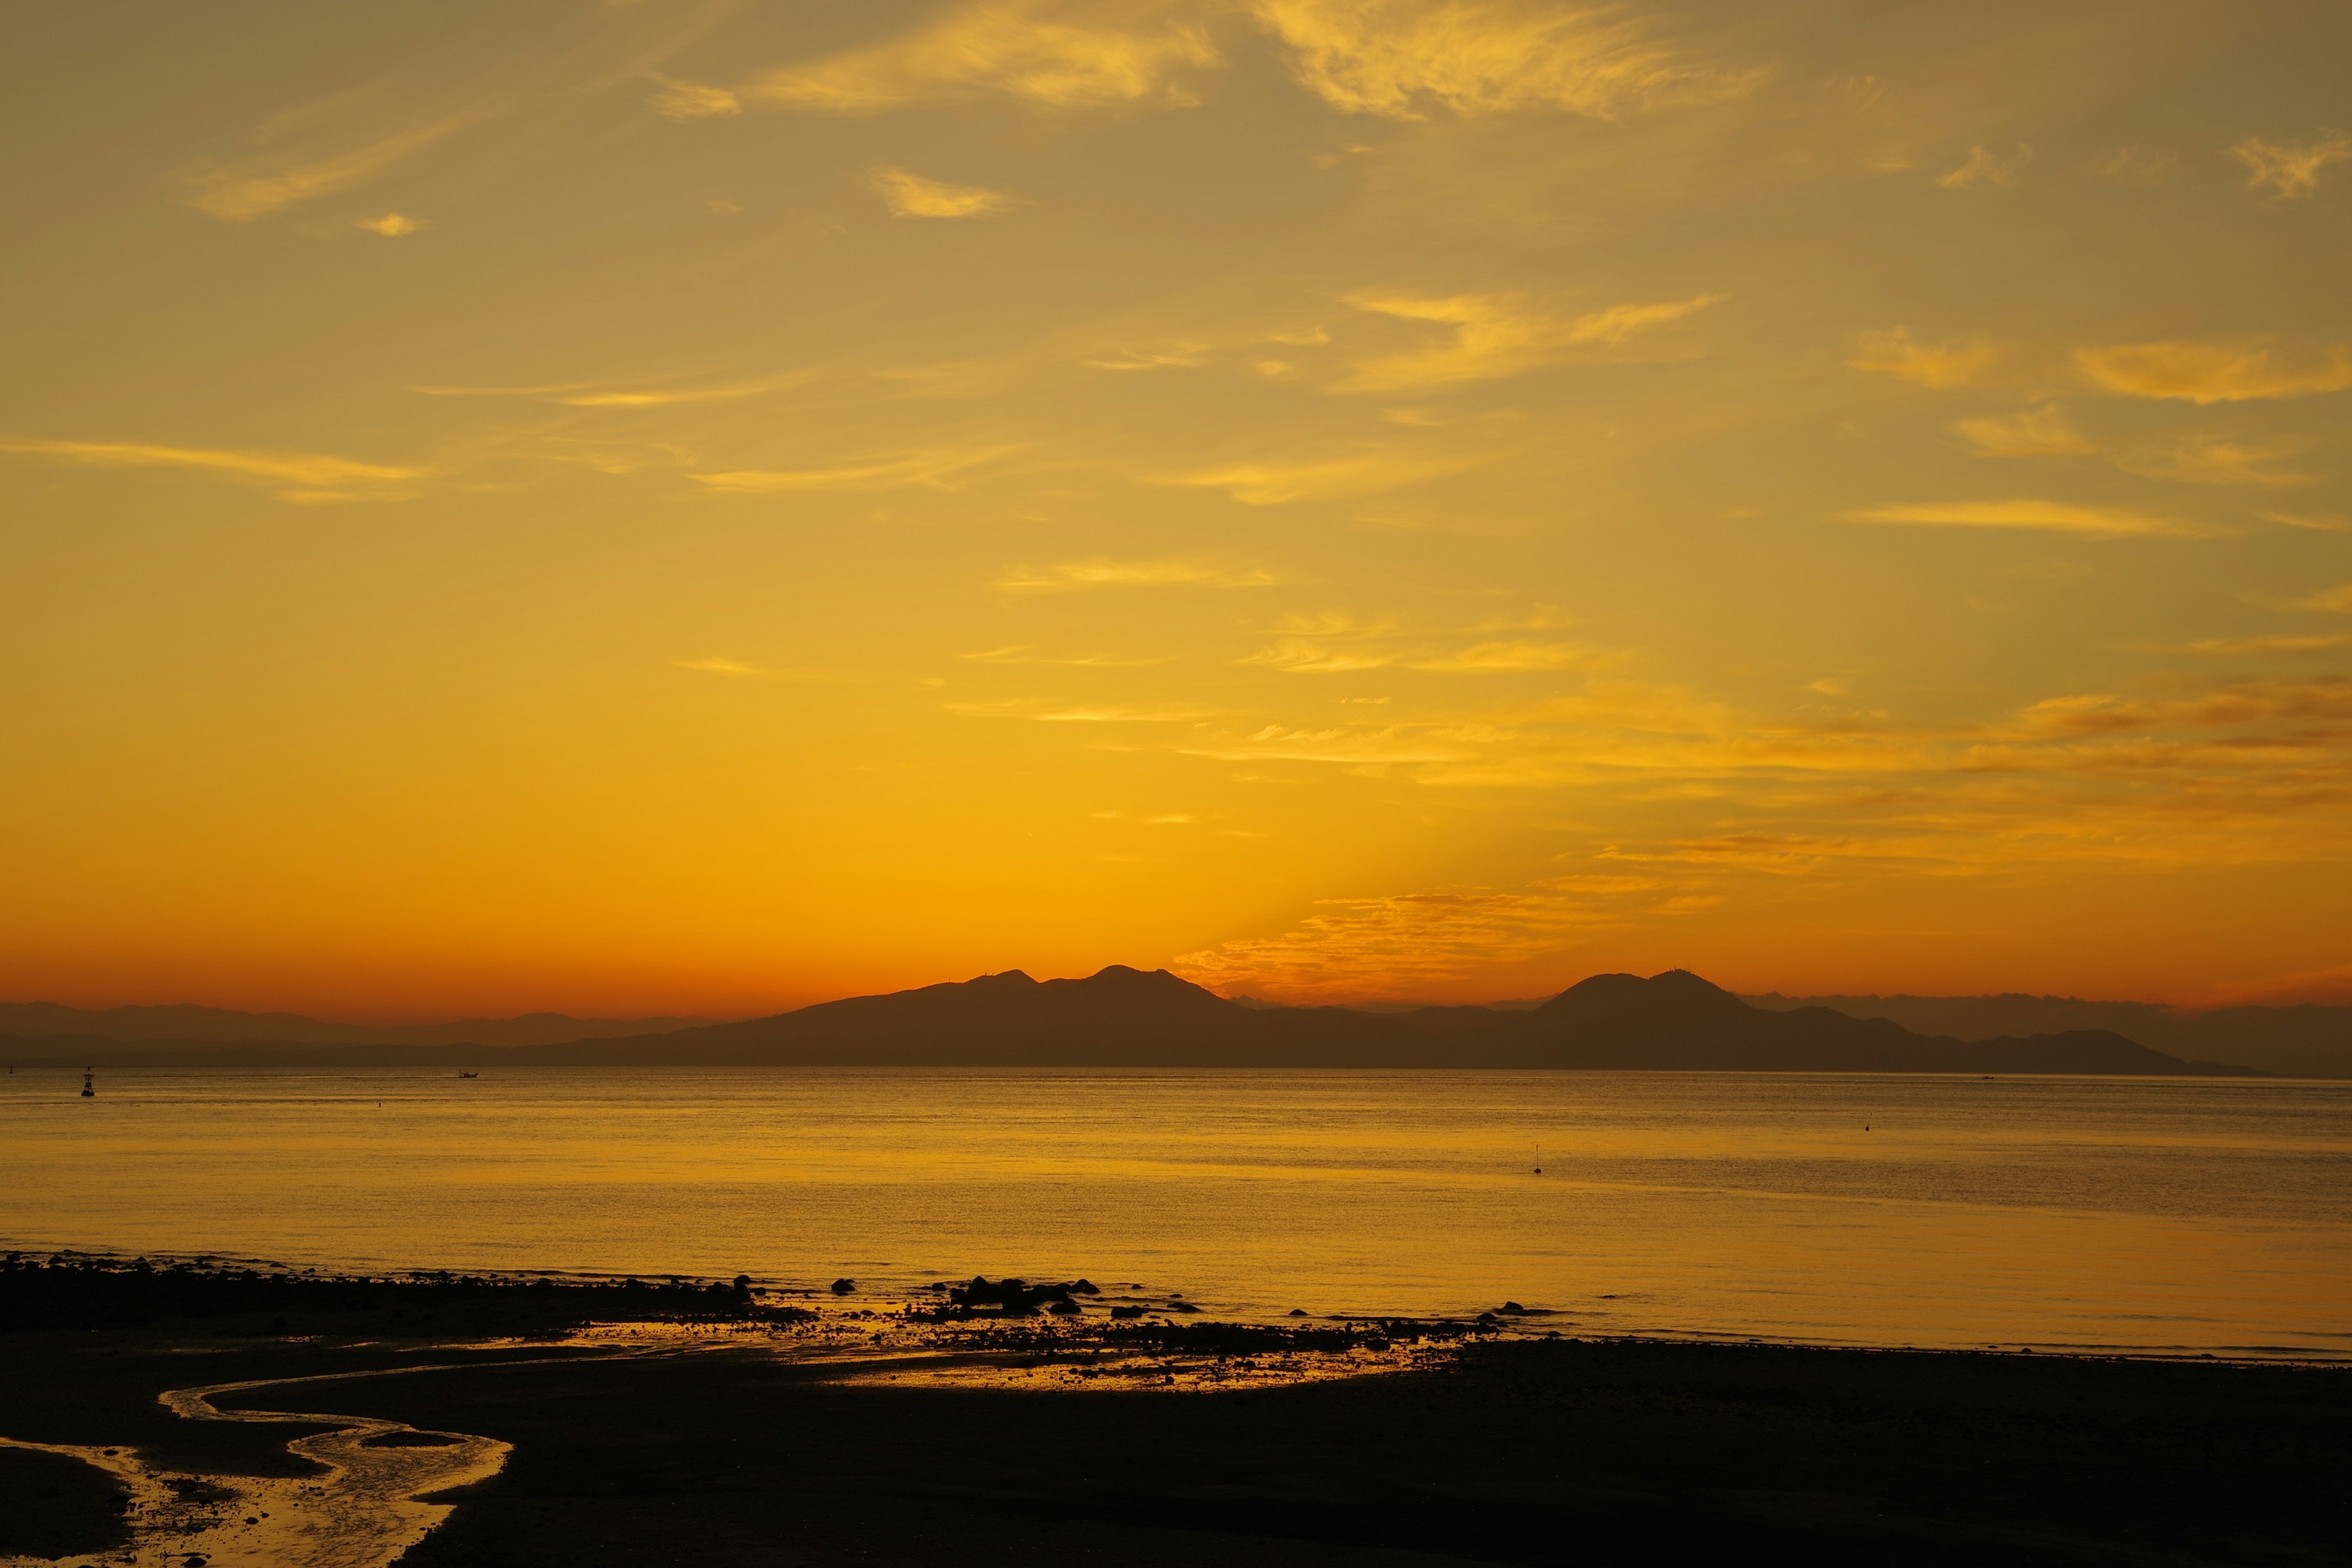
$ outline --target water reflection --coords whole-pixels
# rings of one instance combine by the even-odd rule
[[[16,1245],[236,1253],[304,1263],[735,1274],[820,1285],[841,1274],[885,1295],[973,1271],[1144,1279],[1226,1314],[1475,1311],[1509,1299],[1560,1309],[1570,1330],[1702,1332],[1864,1342],[2352,1349],[2352,1083],[1829,1075],[492,1069],[480,1079],[255,1070],[191,1074],[116,1071],[95,1102],[59,1072],[0,1079],[0,1185],[15,1195],[0,1226]]]

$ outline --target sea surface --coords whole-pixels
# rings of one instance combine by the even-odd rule
[[[1468,1314],[1511,1300],[1557,1314],[1537,1324],[1572,1333],[1642,1333],[1877,1345],[2032,1347],[2352,1359],[2352,1082],[1782,1074],[489,1068],[476,1080],[394,1070],[110,1070],[84,1100],[78,1074],[25,1069],[0,1078],[0,1247],[205,1255],[377,1270],[432,1268],[733,1277],[819,1291],[839,1276],[877,1300],[978,1273],[1139,1285],[1226,1317]]]

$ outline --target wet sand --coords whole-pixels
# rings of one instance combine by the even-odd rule
[[[10,1336],[0,1378],[0,1435],[113,1455],[141,1506],[110,1539],[43,1540],[36,1562],[238,1564],[480,1565],[702,1563],[1587,1563],[1767,1553],[1820,1563],[2332,1563],[2352,1535],[2341,1477],[2352,1471],[2352,1373],[2332,1369],[1581,1340],[1532,1333],[1446,1337],[1321,1326],[1291,1340],[1194,1323],[1114,1340],[1103,1323],[916,1324],[860,1306],[800,1324],[611,1323],[558,1341],[452,1344],[129,1332]],[[460,1438],[443,1447],[384,1447],[408,1432]],[[163,1499],[175,1477],[216,1491]]]

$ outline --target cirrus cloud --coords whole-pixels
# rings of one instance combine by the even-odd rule
[[[1658,37],[1651,25],[1612,7],[1567,7],[1513,0],[1253,0],[1254,15],[1290,49],[1294,75],[1325,100],[1345,110],[1414,120],[1434,105],[1462,117],[1539,109],[1612,120],[1644,108],[1717,101],[1745,95],[1761,80],[1760,73],[1702,66]]]
[[[900,169],[884,168],[874,173],[870,183],[893,215],[900,217],[947,218],[982,216],[1005,211],[1017,205],[1013,198],[1001,192],[934,181]]]
[[[1618,305],[1566,318],[1528,307],[1523,296],[1513,294],[1469,294],[1430,299],[1366,293],[1349,296],[1348,302],[1360,310],[1407,321],[1439,323],[1453,328],[1451,341],[1425,350],[1363,362],[1334,389],[1344,391],[1389,391],[1505,377],[1567,361],[1584,352],[1618,347],[1638,334],[1683,319],[1722,301],[1725,296],[1704,294],[1675,301]]]
[[[1181,106],[1195,101],[1178,80],[1187,68],[1215,66],[1221,58],[1198,23],[1164,16],[1165,6],[1139,4],[1100,6],[1083,12],[1031,0],[961,6],[929,26],[877,46],[772,72],[747,89],[753,100],[805,109],[856,113],[999,94],[1043,108],[1075,110],[1152,100]]]
[[[2352,387],[2352,346],[2338,344],[2315,354],[2293,358],[2272,346],[2273,339],[2175,340],[2078,350],[2074,358],[2086,378],[2111,393],[2147,399],[2189,401],[2201,405],[2225,402],[2278,399],[2328,393]]]
[[[2117,508],[2084,506],[2045,500],[2022,499],[2003,500],[1893,505],[1843,513],[1846,521],[1869,523],[2046,531],[2097,537],[2145,535],[2202,537],[2212,531],[2196,525]]]
[[[2248,189],[2271,188],[2280,200],[2307,197],[2315,189],[2321,170],[2330,163],[2352,159],[2352,139],[2336,132],[2302,143],[2275,142],[2258,136],[2250,136],[2229,150],[2249,168]]]
[[[1064,591],[1102,588],[1157,586],[1256,587],[1272,585],[1277,579],[1262,570],[1223,565],[1190,558],[1121,561],[1103,558],[1065,563],[1041,569],[1025,567],[1010,569],[992,584],[998,588],[1019,591]]]
[[[419,478],[423,471],[413,468],[365,463],[327,455],[168,447],[146,444],[33,439],[0,440],[0,452],[48,458],[86,466],[178,468],[290,484],[299,488],[280,493],[281,499],[299,501],[321,501],[357,499],[363,490],[381,492],[386,485]]]

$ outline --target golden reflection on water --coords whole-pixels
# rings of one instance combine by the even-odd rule
[[[393,1073],[114,1071],[86,1103],[61,1072],[0,1078],[0,1178],[8,1245],[232,1254],[309,1264],[734,1275],[818,1290],[839,1275],[880,1296],[977,1272],[1140,1282],[1224,1316],[1472,1313],[1510,1300],[1555,1310],[1565,1332],[1666,1331],[1875,1343],[2158,1346],[2231,1352],[2352,1353],[2352,1083],[1842,1075],[491,1069],[478,1081]]]

